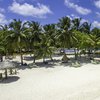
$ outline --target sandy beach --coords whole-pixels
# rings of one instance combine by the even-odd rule
[[[100,64],[95,65],[90,63],[82,65],[83,66],[76,68],[68,66],[70,65],[65,65],[58,63],[57,65],[57,63],[51,67],[46,67],[30,68],[32,69],[22,67],[18,72],[18,74],[8,78],[8,79],[3,82],[0,83],[0,100],[100,100]],[[45,66],[47,66],[46,64]]]

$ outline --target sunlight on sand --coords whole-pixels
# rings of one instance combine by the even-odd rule
[[[0,83],[0,100],[100,100],[100,64],[95,65],[90,63],[86,64],[84,64],[80,67],[78,68],[70,67],[70,66],[66,64],[66,65],[58,63],[58,64],[56,63],[53,67],[49,68],[41,67],[29,69],[29,68],[24,69],[20,69],[18,74],[15,76],[16,78],[14,81],[10,82],[7,83],[7,81],[4,83]],[[8,81],[11,81],[11,79],[8,79]],[[62,57],[58,58],[61,59],[61,58]],[[13,77],[12,80],[14,79]],[[29,63],[28,61],[27,63]]]

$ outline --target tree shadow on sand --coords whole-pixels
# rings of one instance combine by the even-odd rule
[[[64,63],[62,62],[59,64],[65,67],[69,67],[67,66],[71,67],[75,67],[76,68],[81,67],[85,64],[91,63],[91,60],[87,57],[83,57],[85,56],[81,57],[81,59],[79,56],[77,60],[76,61],[74,57],[72,57],[67,61],[69,62]]]
[[[69,62],[64,63],[60,60],[62,59],[53,59],[53,61],[49,60],[46,61],[46,63],[36,61],[35,65],[34,63],[26,64],[26,63],[23,65],[21,65],[17,68],[23,70],[27,69],[38,68],[56,68],[54,67],[58,65],[61,66],[59,65],[66,67],[74,67],[71,65],[75,64],[79,63],[80,65],[80,67],[84,65],[85,64],[87,64],[91,62],[92,61],[88,58],[84,56],[80,57],[82,58],[78,57],[78,58],[76,61],[74,57],[70,57],[68,61]],[[76,63],[76,62],[77,62],[78,63]]]
[[[57,65],[52,62],[53,63],[47,63],[39,62],[34,63],[36,64],[32,63],[25,65],[21,65],[17,68],[20,70],[21,69],[22,70],[35,68],[54,68],[55,65]]]
[[[53,63],[46,63],[46,64],[42,62],[39,62],[35,64],[39,67],[36,68],[44,68],[42,67],[47,68],[54,68],[55,64]]]
[[[19,71],[21,69],[22,70],[36,68],[55,68],[53,67],[57,65],[56,64],[60,62],[62,60],[53,59],[53,61],[49,60],[48,60],[44,63],[45,62],[40,62],[36,61],[36,63],[32,63],[28,64],[26,63],[23,65],[19,65],[18,67]]]
[[[6,84],[18,81],[20,78],[17,76],[10,76],[6,79],[2,79],[4,80],[0,81],[0,84]]]

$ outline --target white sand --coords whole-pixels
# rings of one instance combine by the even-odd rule
[[[7,83],[1,83],[0,86],[0,100],[100,100],[100,65],[87,64],[81,67],[77,68],[69,67],[70,66],[63,67],[65,66],[61,65],[57,64],[59,65],[54,66],[54,68],[43,68],[45,67],[39,68],[26,69],[24,70],[19,70],[19,72],[16,76],[20,77],[19,78],[18,80]]]

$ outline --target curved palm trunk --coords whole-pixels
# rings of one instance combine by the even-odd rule
[[[3,56],[1,56],[1,62],[3,62]]]
[[[88,52],[88,56],[90,60],[91,58],[91,52],[92,52],[89,48]]]
[[[43,62],[44,64],[48,64],[48,62],[46,62],[46,57],[44,56],[43,58]]]
[[[23,57],[22,50],[20,48],[20,53],[21,65],[23,65]]]
[[[22,52],[20,56],[21,58],[21,65],[23,65],[23,56]]]
[[[53,61],[53,59],[51,55],[50,56],[51,61]]]
[[[96,49],[94,49],[93,56],[93,58],[96,57]]]
[[[35,54],[34,53],[33,62],[35,65],[36,58]]]
[[[43,59],[43,63],[47,62],[46,61],[44,56]]]
[[[1,63],[3,60],[3,56],[1,54],[0,57]]]
[[[75,47],[74,51],[75,53],[75,60],[79,59],[78,58],[78,51]]]

